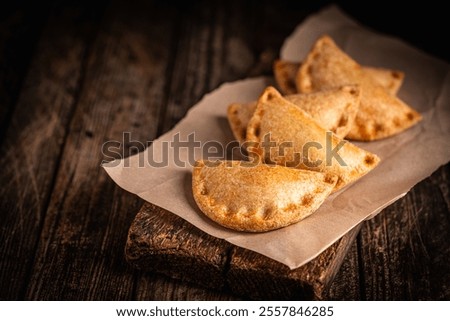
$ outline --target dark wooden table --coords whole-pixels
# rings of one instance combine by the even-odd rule
[[[11,5],[0,12],[0,290],[0,300],[119,300],[240,299],[227,292],[217,292],[157,275],[135,271],[124,261],[124,247],[129,226],[144,201],[116,186],[100,166],[102,144],[109,140],[122,140],[123,132],[131,132],[132,140],[145,141],[155,138],[171,128],[196,101],[222,83],[251,76],[270,75],[272,62],[277,56],[282,42],[305,17],[327,1],[307,5],[283,1],[179,2],[149,1],[80,3],[76,2],[54,3],[30,2]],[[329,291],[328,299],[450,299],[450,204],[449,187],[450,165],[442,167],[371,221],[365,222]],[[347,10],[373,28],[399,36],[444,59],[449,59],[446,44],[431,42],[425,34],[445,24],[439,18],[431,25],[417,27],[411,12],[400,27],[395,27],[396,12],[387,11],[381,24],[377,18],[378,7],[366,10],[349,6]],[[124,156],[137,150],[124,145]]]

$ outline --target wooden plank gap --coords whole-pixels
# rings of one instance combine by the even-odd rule
[[[359,232],[356,239],[357,245],[357,252],[358,270],[359,286],[360,296],[360,300],[365,300],[367,299],[366,294],[365,281],[366,283],[365,276],[365,272],[363,256],[361,233],[362,232]],[[365,225],[363,223],[363,230]]]

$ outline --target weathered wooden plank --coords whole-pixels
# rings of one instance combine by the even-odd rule
[[[10,121],[14,106],[15,106],[23,80],[27,71],[39,35],[48,16],[48,5],[45,3],[39,3],[27,1],[22,5],[11,2],[10,6],[3,6],[0,15],[0,144],[2,142]]]
[[[204,301],[205,300],[239,300],[240,298],[229,293],[229,291],[221,290],[210,290],[195,284],[176,280],[158,275],[144,274],[140,278],[140,285],[136,294],[137,298],[140,300],[194,300],[192,301],[200,300]]]
[[[309,263],[293,270],[282,264],[251,251],[236,247],[233,252],[227,277],[232,292],[251,299],[276,300],[301,299],[322,299],[326,294],[349,248],[352,244],[359,231],[360,226],[358,226]]]
[[[46,216],[43,231],[37,251],[37,257],[26,297],[30,299],[116,299],[124,300],[133,298],[134,278],[124,261],[123,248],[128,228],[134,215],[142,204],[140,200],[117,187],[100,166],[103,157],[101,153],[103,142],[110,140],[122,141],[123,132],[131,132],[131,140],[144,142],[156,136],[158,118],[163,105],[166,82],[166,70],[171,63],[168,59],[172,45],[172,34],[175,21],[173,12],[165,12],[163,7],[156,10],[151,3],[141,2],[126,3],[117,1],[108,9],[87,61],[87,70],[79,100],[69,131],[53,193]],[[135,143],[130,141],[122,143],[123,157],[144,147],[138,146],[131,150]]]
[[[125,250],[128,263],[143,270],[161,273],[177,279],[189,281],[207,287],[220,290],[224,288],[226,284],[224,276],[227,267],[229,254],[232,248],[231,244],[223,240],[207,235],[183,219],[159,207],[146,203],[139,212],[130,228]]]
[[[193,7],[189,7],[178,14],[177,18],[180,23],[177,34],[178,40],[175,50],[176,54],[174,59],[169,90],[169,94],[164,116],[160,120],[160,134],[164,133],[176,124],[185,114],[190,106],[196,102],[208,91],[207,84],[210,72],[208,64],[209,61],[214,61],[210,48],[210,41],[213,31],[211,27],[213,19],[213,6],[198,6],[194,2]]]
[[[405,197],[389,207],[372,220],[365,223],[361,233],[361,260],[363,268],[364,288],[364,299],[375,300],[385,300],[450,299],[450,262],[448,258],[450,254],[450,202],[449,187],[450,165],[448,164],[434,173],[431,178],[423,181],[412,189]]]
[[[361,286],[359,280],[358,244],[357,240],[359,236],[358,235],[352,243],[339,270],[331,284],[327,293],[325,293],[324,298],[328,300],[360,300],[360,288]]]
[[[1,183],[0,188],[0,206],[2,213],[0,239],[0,285],[0,298],[12,300],[22,299],[29,275],[49,198],[53,187],[53,182],[66,132],[66,127],[69,122],[80,84],[82,64],[90,32],[89,19],[80,22],[88,12],[75,7],[53,13],[44,30],[15,109],[0,152],[0,179]]]
[[[295,270],[291,270],[286,266],[254,252],[234,246],[223,240],[215,238],[201,231],[181,218],[156,206],[146,203],[135,219],[130,229],[125,251],[128,260],[133,266],[145,271],[156,272],[178,279],[220,291],[229,288],[234,295],[246,298],[279,300],[284,299],[311,299],[324,297],[348,250],[359,231],[359,227],[355,228],[330,248],[313,261]],[[138,289],[139,299],[148,298],[149,294],[145,295],[150,287],[146,285],[144,290],[141,283]]]

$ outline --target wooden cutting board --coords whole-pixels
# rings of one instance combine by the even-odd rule
[[[252,251],[233,245],[225,240],[219,239],[205,233],[183,219],[174,214],[147,202],[141,209],[134,220],[129,230],[125,251],[127,261],[133,266],[144,271],[161,273],[170,277],[201,285],[208,288],[219,290],[227,290],[240,297],[261,300],[311,299],[323,299],[345,256],[358,233],[361,225],[357,226],[316,258],[305,265],[293,270],[278,262]]]

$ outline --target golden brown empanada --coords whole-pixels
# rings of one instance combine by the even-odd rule
[[[379,163],[379,158],[375,155],[339,138],[322,127],[305,112],[285,99],[272,87],[268,87],[258,100],[256,109],[247,127],[247,139],[254,144],[248,147],[249,157],[254,160],[259,158],[266,163],[274,163],[285,166],[317,171],[338,176],[338,181],[334,189],[337,190],[354,181],[372,170]]]
[[[289,95],[298,93],[295,81],[298,70],[301,64],[282,60],[276,60],[273,68],[275,79],[280,90],[284,95]],[[379,68],[364,66],[362,66],[362,70],[367,76],[371,78],[388,91],[392,95],[396,95],[402,84],[404,77],[404,73],[400,71],[383,68]]]
[[[229,124],[234,136],[242,145],[246,140],[247,125],[253,114],[256,108],[256,101],[253,102],[245,103],[234,103],[229,106],[227,112],[227,116]]]
[[[358,86],[347,85],[334,89],[308,94],[297,94],[285,96],[285,99],[293,103],[300,108],[305,111],[323,127],[334,132],[339,138],[344,138],[350,130],[352,126],[359,107],[360,97],[360,90]],[[240,104],[236,103],[229,106],[227,116],[233,133],[236,139],[242,143],[246,140],[246,132],[248,123],[252,116],[256,108],[256,102]]]
[[[390,94],[395,96],[400,88],[403,82],[405,76],[403,72],[397,70],[393,70],[384,68],[363,66],[362,67],[363,72],[370,78],[376,82],[386,90]]]
[[[200,160],[196,162],[193,172],[192,180],[193,196],[201,211],[212,220],[226,227],[241,231],[262,232],[280,228],[297,222],[305,218],[317,210],[331,192],[337,181],[337,176],[328,176],[321,173],[278,166],[237,161],[217,161],[213,162]]]
[[[281,93],[285,95],[289,95],[298,93],[295,81],[298,70],[300,66],[300,63],[296,63],[283,60],[276,60],[273,65],[273,71],[276,82],[279,88]]]
[[[327,89],[346,84],[359,84],[362,90],[360,106],[353,126],[347,137],[351,139],[366,141],[370,141],[388,137],[397,134],[414,125],[421,119],[421,115],[398,98],[390,94],[376,81],[364,73],[360,65],[338,48],[331,38],[327,36],[323,36],[317,41],[299,69],[296,79],[297,89],[301,92],[307,93]]]
[[[299,107],[310,115],[322,127],[335,133],[338,137],[343,138],[348,134],[352,127],[359,108],[361,91],[358,85],[346,85],[338,88],[307,94],[300,94],[290,95],[285,97],[288,101]]]

